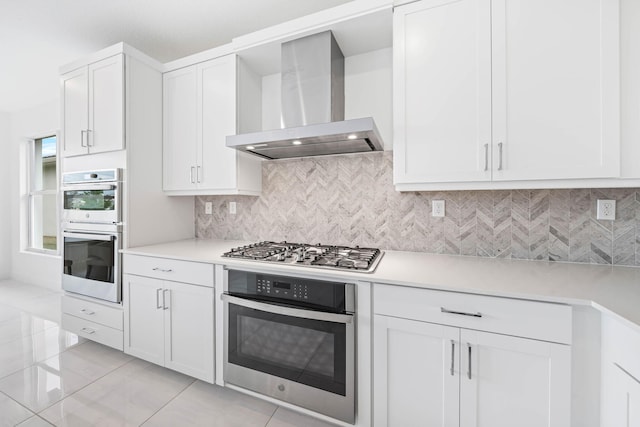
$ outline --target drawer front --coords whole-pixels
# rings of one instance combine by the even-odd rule
[[[178,282],[189,283],[203,286],[214,287],[214,269],[213,264],[195,262],[153,257],[125,254],[123,258],[123,270],[125,274],[131,274]]]
[[[566,305],[469,294],[376,284],[374,288],[374,313],[465,328],[567,344],[571,344],[572,334],[572,308]]]
[[[119,330],[123,330],[123,310],[118,307],[110,307],[97,303],[80,299],[65,295],[62,300],[62,312],[85,320]]]
[[[123,331],[112,328],[64,313],[62,315],[62,325],[63,329],[76,334],[87,339],[94,341],[113,348],[122,351],[124,342]]]

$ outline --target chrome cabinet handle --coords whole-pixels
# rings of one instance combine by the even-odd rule
[[[498,170],[502,170],[503,168],[503,144],[501,141],[499,144],[498,142],[499,154],[499,163]]]
[[[167,310],[171,307],[167,304],[168,300],[170,303],[170,300],[171,294],[169,289],[165,289],[164,291],[163,289],[163,310]],[[168,294],[168,299],[167,297]]]
[[[474,313],[466,312],[451,310],[441,307],[441,312],[443,313],[461,315],[474,317],[481,318],[482,314],[479,312]]]
[[[451,356],[450,375],[453,376],[454,376],[454,370],[455,350],[455,341],[453,340],[451,340]]]
[[[162,309],[163,307],[164,306],[160,304],[160,294],[162,290],[162,288],[157,288],[156,291],[156,308],[158,309]]]
[[[195,183],[194,174],[195,168],[193,165],[190,169],[190,180],[193,185]]]
[[[87,138],[86,136],[87,142],[86,146],[88,147],[92,147],[94,145],[90,143],[90,132],[92,132],[92,130],[88,129],[86,131]]]
[[[472,346],[469,344],[467,344],[468,348],[468,379],[471,380],[472,378]]]
[[[80,130],[81,136],[81,147],[87,147],[87,145],[85,145],[84,140],[85,140],[84,135],[86,131],[87,130]]]
[[[230,304],[233,304],[266,312],[306,319],[318,320],[345,324],[349,324],[353,322],[353,315],[347,314],[330,313],[303,309],[293,308],[254,301],[226,294],[221,294],[221,300]]]
[[[94,315],[95,313],[95,312],[84,308],[79,311],[83,313],[83,314],[90,315]]]
[[[167,273],[169,273],[173,271],[172,269],[164,269],[157,267],[155,267],[151,270],[153,271],[157,271]]]
[[[197,166],[196,169],[196,178],[198,183],[201,183],[201,173],[200,175],[201,166]]]
[[[488,171],[488,152],[489,144],[484,144],[484,155],[485,153],[484,161],[485,159],[484,167],[484,171]]]
[[[81,330],[86,333],[89,334],[94,334],[96,331],[90,328],[85,327],[84,326]]]

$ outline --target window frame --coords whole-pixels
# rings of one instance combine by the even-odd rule
[[[25,251],[42,255],[57,256],[61,254],[60,240],[61,236],[60,229],[60,210],[61,206],[60,195],[60,157],[60,131],[52,131],[46,132],[27,138],[26,173],[25,179],[26,186],[25,190],[26,206],[26,211],[23,216],[26,223],[26,228],[25,243],[23,247]],[[33,244],[35,236],[34,235],[34,198],[40,196],[42,197],[51,195],[55,196],[56,249],[37,248]],[[55,189],[50,189],[34,190],[36,169],[36,142],[51,137],[56,137],[56,166]]]

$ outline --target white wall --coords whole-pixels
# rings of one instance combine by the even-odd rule
[[[57,290],[60,290],[61,266],[60,257],[26,252],[22,249],[25,243],[21,237],[26,235],[25,230],[26,222],[22,219],[26,214],[26,201],[24,195],[26,188],[24,167],[26,160],[26,141],[30,138],[48,135],[59,130],[59,101],[55,100],[37,107],[10,114],[10,137],[8,147],[8,159],[10,174],[10,189],[11,211],[10,229],[11,237],[11,265],[10,274],[13,279]]]
[[[11,213],[10,183],[9,184],[10,174],[9,169],[12,157],[6,154],[10,144],[10,115],[7,113],[0,113],[0,148],[5,154],[0,156],[0,199],[3,203],[0,203],[0,279],[7,279],[10,275],[11,265],[10,261],[11,245],[10,221]]]

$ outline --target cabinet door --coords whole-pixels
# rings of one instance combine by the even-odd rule
[[[198,65],[198,76],[200,89],[198,93],[198,105],[201,112],[198,116],[199,123],[198,128],[198,139],[201,143],[198,153],[198,189],[233,189],[237,187],[237,154],[236,150],[226,147],[226,136],[236,134],[236,55],[227,55]]]
[[[164,365],[164,314],[162,296],[163,282],[159,280],[130,275],[123,275],[124,288],[123,297],[125,311],[124,330],[124,352],[159,365]]]
[[[618,0],[493,0],[492,5],[493,39],[493,108],[494,180],[524,180],[617,177],[620,171],[619,130],[619,39]],[[498,146],[502,142],[502,159]]]
[[[459,329],[435,324],[414,321],[378,315],[374,315],[374,375],[373,379],[374,423],[375,427],[415,427],[458,426],[459,422],[458,406],[459,386]]]
[[[195,188],[197,159],[196,158],[198,139],[197,101],[198,95],[196,65],[164,74],[163,79],[163,190],[189,190]]]
[[[211,383],[214,379],[214,342],[213,303],[214,292],[213,288],[205,287],[174,282],[165,282],[166,288],[164,292],[165,320],[165,366],[169,368]]]
[[[124,122],[124,56],[120,54],[92,64],[88,68],[89,90],[89,122],[88,143],[90,153],[96,153],[124,149],[124,135],[125,131]]]
[[[462,329],[461,336],[460,414],[462,427],[565,427],[570,425],[571,396],[570,391],[571,382],[570,347],[566,345]]]
[[[604,368],[603,385],[602,426],[640,427],[640,380],[634,377],[622,369],[617,364],[611,363]]]
[[[490,0],[425,0],[396,8],[394,12],[394,183],[416,183],[470,181],[485,181],[491,179],[491,51]]]
[[[86,66],[78,69],[61,76],[62,115],[63,153],[65,157],[84,154],[87,153],[86,133],[88,128],[88,74]]]

